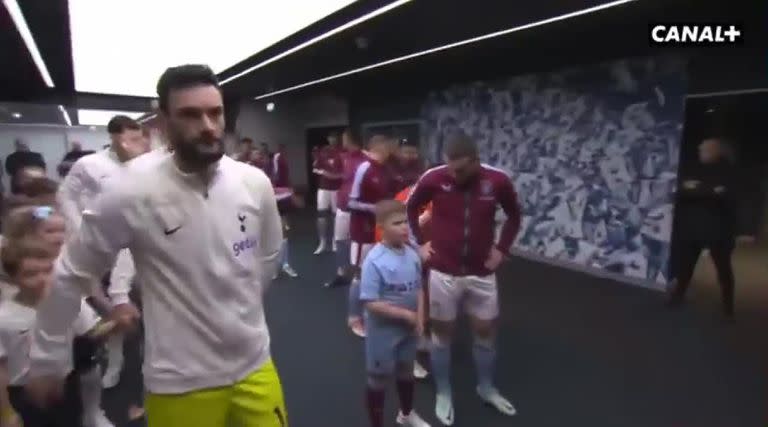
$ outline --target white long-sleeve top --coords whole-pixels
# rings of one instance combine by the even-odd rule
[[[65,219],[68,230],[75,230],[79,227],[83,211],[102,193],[105,186],[112,176],[123,168],[123,164],[111,149],[105,149],[95,153],[84,156],[75,162],[67,175],[61,183],[57,195],[57,199],[61,212]]]
[[[51,293],[39,309],[31,350],[31,376],[60,375],[69,350],[66,345],[67,327],[77,315],[81,295],[88,292],[105,265],[112,265],[120,249],[130,248],[142,288],[146,349],[143,370],[145,383],[150,393],[173,394],[233,384],[261,366],[269,357],[269,336],[262,303],[262,291],[276,271],[277,255],[283,239],[280,219],[272,186],[264,173],[253,167],[225,157],[211,168],[211,180],[206,186],[198,175],[183,174],[176,166],[172,155],[141,171],[126,169],[119,183],[101,196],[83,215],[81,227],[66,243],[56,265]]]
[[[128,249],[123,249],[119,253],[110,275],[109,287],[107,292],[111,302],[114,306],[130,302],[129,294],[134,283],[135,273],[135,265],[131,254]],[[125,168],[129,169],[135,173],[140,173],[151,168],[164,159],[170,156],[170,152],[164,147],[160,147],[135,158],[125,163]],[[107,190],[110,185],[115,185],[119,182],[121,174],[117,174],[106,184]]]
[[[84,156],[76,161],[67,175],[61,183],[57,196],[57,201],[69,232],[76,230],[80,225],[83,211],[89,207],[99,195],[103,193],[115,176],[120,174],[129,162],[125,163],[121,162],[114,151],[109,148]],[[132,278],[132,269],[133,263],[128,252],[124,250],[119,257],[119,261],[112,269],[111,275],[122,281],[115,285],[110,282],[107,292],[113,304],[116,305],[129,302],[130,283],[126,288],[124,281]],[[108,271],[110,266],[105,266],[104,272]]]

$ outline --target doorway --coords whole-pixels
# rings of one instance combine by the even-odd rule
[[[307,205],[316,206],[318,183],[317,176],[313,173],[312,168],[315,150],[318,150],[328,144],[327,139],[328,135],[335,132],[341,137],[341,133],[345,130],[346,126],[330,126],[328,127],[321,127],[307,128],[306,133],[306,148],[305,152],[306,158],[306,162],[307,184],[308,184],[306,201]]]

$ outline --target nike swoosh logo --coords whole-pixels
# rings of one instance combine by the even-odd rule
[[[181,228],[181,226],[177,226],[177,227],[170,229],[165,229],[164,232],[166,236],[168,236],[173,234]]]

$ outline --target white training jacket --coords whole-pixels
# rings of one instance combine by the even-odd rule
[[[62,181],[57,194],[57,200],[67,225],[67,230],[75,230],[80,226],[82,212],[102,193],[105,185],[112,176],[123,168],[123,164],[112,150],[108,148],[82,157],[75,162],[67,175]]]
[[[123,164],[112,149],[107,148],[92,154],[84,156],[76,161],[62,182],[57,195],[57,200],[61,212],[64,217],[68,233],[72,233],[79,228],[83,211],[91,205],[99,195],[103,193],[114,176],[120,173],[129,162]],[[112,267],[112,275],[118,278],[132,277],[132,271],[121,271],[121,269],[132,268],[133,263],[130,259],[130,253],[126,250],[121,253],[115,266],[105,266],[104,273]],[[126,287],[122,281],[115,286],[110,282],[107,292],[113,305],[117,305],[129,302],[130,285]]]
[[[108,292],[111,301],[114,306],[130,302],[129,292],[134,284],[135,272],[135,266],[132,255],[129,250],[125,249],[120,251],[114,266],[111,271]],[[161,162],[165,158],[171,156],[166,147],[159,147],[133,159],[125,163],[125,168],[129,169],[137,173],[150,169],[157,163]],[[115,185],[119,180],[120,174],[117,174],[118,179],[112,179],[106,186]]]
[[[272,186],[267,176],[257,168],[225,157],[211,167],[211,178],[206,186],[198,175],[181,173],[171,155],[149,167],[138,170],[126,169],[116,184],[84,212],[81,227],[66,243],[56,264],[52,289],[40,308],[32,340],[30,376],[61,375],[70,348],[66,344],[67,329],[77,315],[81,294],[87,293],[105,265],[112,265],[119,251],[128,247],[133,255],[137,278],[142,287],[145,340],[144,381],[150,393],[173,394],[234,384],[268,361],[270,340],[263,309],[262,292],[276,271],[278,253],[283,239],[280,219]]]

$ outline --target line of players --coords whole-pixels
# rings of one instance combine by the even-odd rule
[[[260,169],[269,177],[275,190],[276,196],[284,230],[286,231],[290,229],[286,216],[293,208],[302,207],[304,203],[302,198],[294,192],[290,177],[290,170],[287,157],[284,153],[286,148],[281,145],[275,153],[271,153],[267,145],[263,143],[256,148],[251,138],[243,138],[240,142],[238,153],[234,158],[241,162],[247,163]],[[279,256],[279,270],[277,274],[281,272],[292,278],[298,277],[298,273],[290,264],[288,238],[284,237]]]
[[[496,320],[499,314],[497,285],[495,272],[509,251],[520,227],[520,212],[512,182],[505,172],[480,163],[476,145],[466,137],[458,136],[447,145],[446,164],[424,171],[417,146],[399,144],[392,138],[382,135],[371,135],[364,150],[358,137],[349,128],[340,135],[329,134],[327,146],[313,152],[313,171],[318,177],[317,209],[318,245],[315,255],[331,250],[337,254],[336,276],[324,285],[330,287],[351,284],[348,325],[354,334],[366,338],[368,381],[367,404],[372,426],[382,425],[383,378],[397,376],[401,407],[398,422],[406,425],[427,426],[411,409],[412,391],[407,378],[425,377],[426,372],[415,360],[417,346],[429,351],[437,392],[434,412],[443,425],[453,425],[454,414],[450,375],[450,350],[458,311],[462,306],[469,317],[474,338],[472,351],[478,378],[477,394],[482,400],[505,415],[514,415],[517,409],[495,388],[493,380],[496,357]],[[429,304],[409,315],[408,308],[414,309],[414,286],[401,286],[415,281],[408,279],[410,258],[397,245],[398,206],[387,205],[398,193],[407,195],[407,218],[401,218],[410,228],[409,247],[418,247],[420,276],[415,287]],[[414,330],[424,331],[427,317],[432,341],[426,345],[412,339]],[[496,238],[496,212],[500,207],[507,217]],[[398,327],[391,328],[393,322],[400,325],[416,322],[398,337]],[[415,366],[404,377],[401,362]],[[426,224],[439,232],[428,236],[423,232]],[[335,217],[333,231],[328,230],[331,217]],[[368,255],[374,247],[375,256]]]

